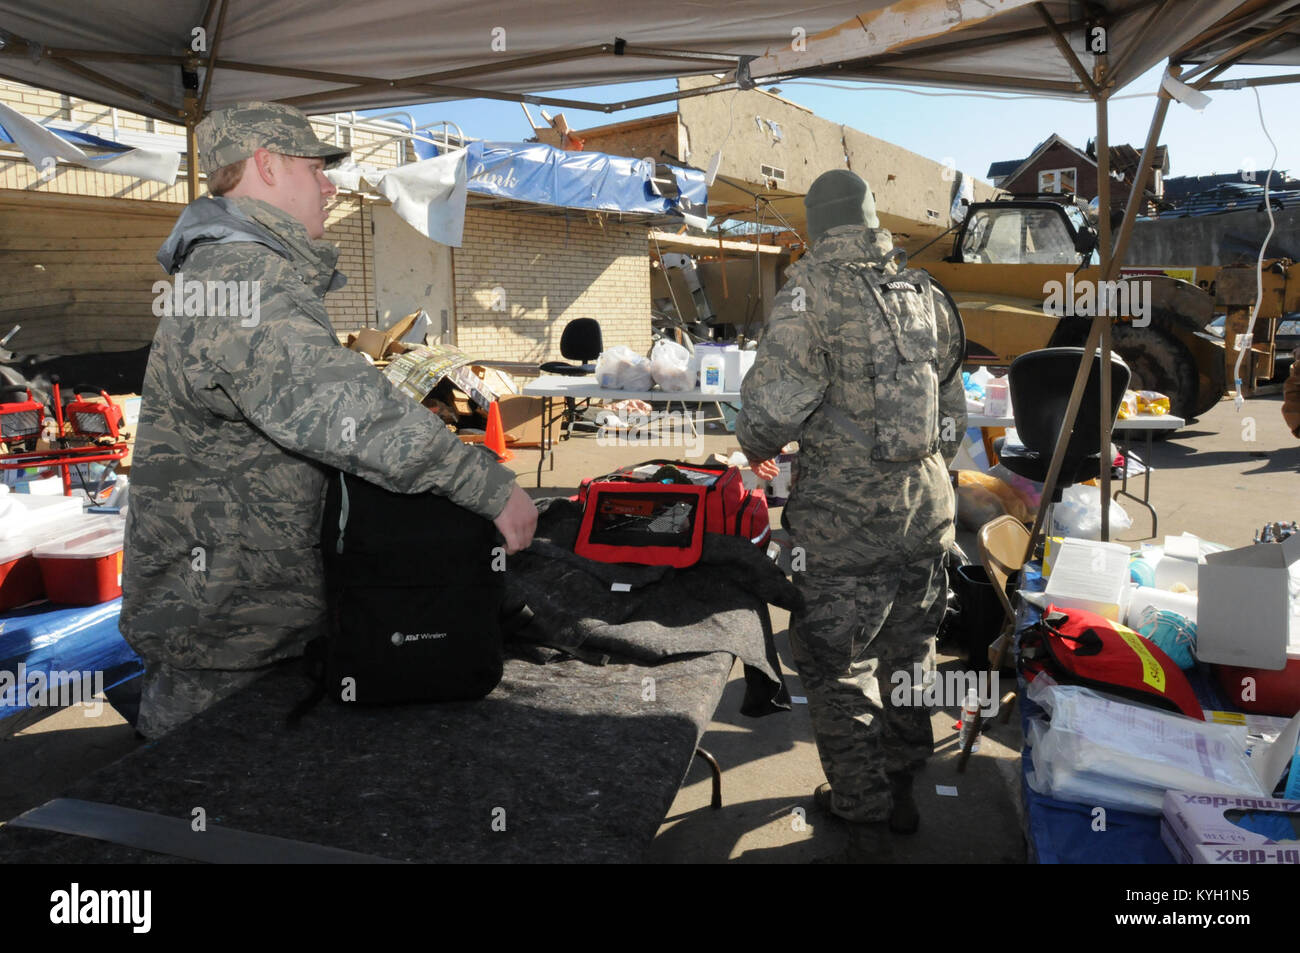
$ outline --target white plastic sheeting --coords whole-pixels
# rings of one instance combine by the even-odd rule
[[[39,169],[52,171],[59,160],[104,172],[133,176],[171,184],[175,182],[181,155],[175,152],[163,152],[141,149],[128,149],[116,155],[91,156],[50,130],[6,105],[0,103],[0,124],[31,163]]]

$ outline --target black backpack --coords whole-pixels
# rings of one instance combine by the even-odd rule
[[[321,535],[328,597],[328,629],[323,645],[316,648],[324,692],[338,701],[369,704],[480,699],[492,691],[502,677],[505,550],[493,522],[432,493],[396,494],[354,476],[338,473],[332,478],[326,498]],[[514,624],[529,610],[522,606],[510,614]]]

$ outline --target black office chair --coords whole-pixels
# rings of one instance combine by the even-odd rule
[[[563,361],[554,361],[541,364],[539,369],[544,373],[549,373],[573,376],[580,376],[594,373],[595,366],[594,362],[603,350],[603,341],[599,322],[590,318],[577,318],[568,322],[561,335],[560,348],[562,356],[567,359],[583,362],[579,365],[570,364]]]
[[[579,365],[570,364],[563,361],[546,362],[540,365],[541,372],[572,376],[594,375],[595,360],[603,350],[603,341],[599,322],[590,318],[577,318],[568,322],[561,334],[560,347],[563,358],[585,362]],[[563,438],[567,439],[576,430],[595,434],[599,429],[595,422],[584,417],[583,412],[590,407],[590,399],[584,399],[580,402],[571,397],[566,397],[564,413],[561,419]]]
[[[996,441],[993,447],[1001,463],[1014,473],[1040,483],[1045,481],[1060,428],[1084,351],[1076,346],[1037,350],[1023,354],[1012,363],[1008,373],[1008,382],[1019,445],[1007,444],[1004,437]],[[1052,503],[1061,502],[1063,488],[1100,476],[1102,465],[1110,466],[1109,447],[1100,447],[1100,355],[1094,351],[1091,357],[1092,365],[1052,499]],[[1119,356],[1111,353],[1111,406],[1110,423],[1113,428],[1119,405],[1130,380],[1130,370]]]

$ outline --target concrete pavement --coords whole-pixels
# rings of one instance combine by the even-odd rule
[[[709,809],[710,773],[696,758],[649,854],[650,860],[671,863],[729,862],[798,863],[835,851],[843,842],[843,828],[813,810],[810,792],[824,779],[816,753],[805,704],[788,713],[753,720],[738,715],[742,687],[738,665],[703,743],[724,768],[722,810]],[[1161,536],[1186,531],[1232,546],[1248,544],[1254,531],[1266,521],[1299,518],[1300,445],[1281,424],[1279,392],[1248,401],[1238,412],[1229,398],[1170,440],[1154,445],[1151,500],[1159,512]],[[933,714],[936,754],[917,781],[922,828],[913,838],[896,838],[899,860],[912,863],[1022,862],[1025,857],[1019,814],[1019,726],[1015,716],[1007,726],[992,725],[964,775],[956,772],[955,708]],[[0,818],[9,818],[56,795],[71,781],[121,756],[136,745],[131,729],[107,706],[98,718],[86,718],[80,710],[64,711],[0,743]],[[681,447],[600,447],[593,437],[577,437],[558,446],[555,469],[543,471],[543,487],[534,489],[537,453],[521,449],[511,465],[533,496],[569,495],[582,478],[645,459],[682,456]],[[803,694],[790,657],[785,614],[777,610],[772,617],[785,676],[793,696]],[[1150,518],[1138,505],[1123,501],[1135,524],[1114,538],[1136,545],[1150,536]],[[734,437],[713,430],[703,439],[703,455],[736,449]],[[944,655],[940,669],[965,668],[963,660]],[[962,544],[973,557],[973,541],[966,535]],[[956,797],[939,792],[955,787]]]

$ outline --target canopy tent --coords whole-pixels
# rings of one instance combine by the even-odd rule
[[[482,97],[609,111],[799,76],[824,76],[973,88],[1019,90],[1095,101],[1101,209],[1109,207],[1107,99],[1153,66],[1168,59],[1171,79],[1162,86],[1132,194],[1141,196],[1165,113],[1173,96],[1189,97],[1177,78],[1203,89],[1294,80],[1300,77],[1217,81],[1219,75],[1236,63],[1287,65],[1300,62],[1300,0],[937,0],[829,0],[810,8],[785,0],[761,0],[704,7],[692,0],[666,0],[654,5],[610,5],[600,0],[578,0],[564,5],[509,2],[479,6],[436,0],[385,0],[328,6],[293,0],[183,0],[161,7],[150,0],[109,0],[93,5],[60,0],[33,7],[28,0],[0,0],[0,76],[194,126],[205,109],[253,98],[290,102],[310,112]],[[709,73],[722,74],[718,83],[619,103],[598,104],[538,95],[534,91]],[[1106,215],[1099,222],[1104,279],[1116,277],[1139,202],[1131,201],[1114,243]],[[1048,476],[1045,499],[1051,496],[1086,378],[1081,367]],[[1109,320],[1097,318],[1085,346],[1109,354]],[[1102,402],[1108,394],[1109,360],[1103,360]],[[197,192],[197,174],[190,163],[191,194]],[[1108,495],[1109,470],[1103,468],[1103,493]],[[1108,530],[1108,507],[1103,507],[1103,536]]]
[[[311,112],[385,107],[448,99],[487,97],[614,111],[633,105],[678,98],[678,93],[604,105],[537,95],[536,91],[741,70],[741,81],[816,74],[922,84],[1024,90],[1091,99],[1094,27],[1102,27],[1112,89],[1121,88],[1166,58],[1201,64],[1280,27],[1242,62],[1277,64],[1299,63],[1295,0],[1102,0],[1084,5],[1073,0],[909,0],[834,0],[810,7],[787,0],[753,0],[704,8],[692,0],[666,0],[654,5],[612,5],[596,0],[559,4],[513,3],[474,6],[440,0],[378,0],[354,4],[304,4],[299,0],[181,0],[161,6],[152,0],[111,0],[91,5],[65,0],[33,5],[25,0],[0,0],[0,76],[172,121],[191,119],[195,104],[210,109],[253,98],[292,102]],[[1081,68],[1062,55],[1063,44],[1077,49]]]
[[[1278,26],[1282,30],[1255,47],[1242,62],[1285,66],[1300,63],[1300,3],[1271,0],[1114,0],[1086,4],[1065,0],[1029,3],[1013,2],[991,4],[999,9],[986,19],[952,24],[946,4],[900,3],[864,14],[808,39],[803,52],[778,46],[745,65],[752,80],[810,74],[924,85],[1041,93],[1084,100],[1095,98],[1099,88],[1093,70],[1103,58],[1108,63],[1105,82],[1114,93],[1167,59],[1194,64],[1210,61],[1245,41],[1262,37]],[[962,1],[960,7],[977,9],[985,4]]]
[[[518,98],[519,93],[734,69],[739,54],[757,55],[776,44],[789,43],[794,26],[809,34],[828,29],[868,8],[885,6],[877,0],[830,0],[810,9],[792,0],[754,0],[705,8],[693,0],[667,0],[651,6],[583,0],[565,3],[468,4],[443,0],[371,0],[365,3],[310,4],[295,0],[118,0],[87,5],[79,0],[59,0],[35,5],[26,0],[0,1],[0,27],[5,36],[0,75],[173,121],[187,116],[186,95],[206,92],[208,109],[248,99],[289,100],[312,112],[392,106],[443,99],[486,97]]]

